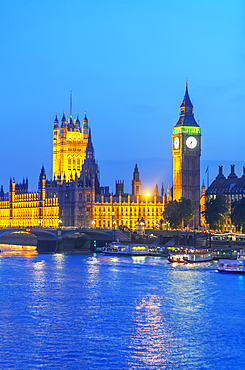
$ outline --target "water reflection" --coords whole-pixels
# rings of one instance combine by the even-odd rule
[[[242,275],[239,275],[238,280],[238,289],[240,290],[244,290],[244,286],[243,277]]]
[[[65,265],[65,255],[62,253],[55,253],[57,254],[53,254],[52,257],[54,261],[55,265],[57,269],[63,269]]]
[[[144,256],[132,256],[132,262],[137,264],[141,264],[145,263],[146,257]]]
[[[33,263],[34,272],[35,280],[39,287],[45,285],[45,272],[46,264],[44,260],[41,260],[43,261]]]
[[[1,251],[0,256],[10,256],[21,255],[28,258],[32,257],[33,255],[37,255],[36,246],[17,245],[5,244],[0,244],[0,249]]]
[[[92,288],[95,288],[98,284],[99,275],[101,263],[99,258],[95,257],[89,257],[87,261],[86,260],[87,267],[86,271],[88,276],[87,276],[89,284]],[[95,295],[95,290],[94,293]]]
[[[170,343],[172,334],[167,321],[162,315],[162,298],[157,295],[148,295],[143,297],[139,303],[136,303],[135,322],[136,326],[134,335],[131,339],[130,347],[133,353],[129,363],[130,366],[134,366],[137,364],[142,364],[146,368],[154,366],[154,368],[158,368],[160,366],[164,366],[171,353],[171,348]]]

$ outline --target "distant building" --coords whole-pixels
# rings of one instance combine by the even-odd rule
[[[243,167],[243,174],[240,178],[236,175],[235,170],[235,165],[230,165],[231,171],[227,178],[223,175],[223,166],[219,166],[219,172],[215,179],[207,189],[206,192],[206,197],[210,198],[215,196],[220,193],[225,194],[230,204],[232,201],[239,200],[245,196],[245,167]]]
[[[139,173],[137,163],[133,174],[132,189],[132,195],[124,193],[124,182],[116,182],[116,193],[113,195],[101,188],[101,194],[97,196],[93,205],[93,221],[95,227],[107,227],[111,228],[123,225],[131,229],[135,229],[137,224],[142,220],[148,229],[159,227],[160,222],[165,205],[165,197],[162,185],[162,189],[160,196],[157,184],[152,196],[142,195],[141,192],[141,181],[139,178]]]
[[[206,201],[208,201],[212,198],[215,198],[217,194],[222,194],[226,195],[228,203],[229,202],[230,206],[232,202],[237,201],[245,197],[245,167],[243,167],[243,175],[240,177],[237,176],[235,172],[235,165],[230,165],[231,171],[227,178],[223,175],[223,166],[219,165],[219,172],[215,179],[207,189],[205,195]],[[228,223],[231,224],[231,220],[229,218]]]

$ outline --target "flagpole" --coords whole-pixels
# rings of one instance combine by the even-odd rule
[[[207,166],[207,168],[205,172],[206,174],[207,172],[207,189],[209,186],[209,166]]]

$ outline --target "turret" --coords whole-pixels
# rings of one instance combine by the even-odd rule
[[[116,180],[116,195],[120,195],[119,194],[123,195],[124,193],[124,181],[122,181],[118,180],[117,182]]]
[[[89,132],[88,141],[86,149],[86,159],[94,160],[94,150],[92,142],[91,133],[91,128],[89,128]]]
[[[66,137],[67,127],[67,121],[65,115],[65,111],[63,111],[63,116],[61,122],[61,138],[65,138]]]
[[[138,168],[136,163],[133,175],[132,186],[132,195],[141,195],[141,180],[139,178],[139,173]]]
[[[63,111],[63,116],[61,122],[61,128],[62,128],[66,127],[67,121],[65,115],[65,111]]]
[[[89,133],[88,130],[88,121],[86,116],[86,112],[85,111],[85,116],[83,122],[83,137],[84,139],[88,138]]]
[[[57,112],[55,118],[54,122],[53,133],[53,139],[56,140],[58,139],[59,133],[59,124],[57,116]]]
[[[80,132],[81,131],[80,126],[80,122],[78,114],[77,117],[75,124],[76,128],[76,130]]]
[[[168,183],[167,196],[167,203],[172,200],[172,198],[170,188]]]
[[[158,184],[157,186],[157,183],[153,193],[153,196],[159,198]]]
[[[0,199],[3,200],[4,198],[4,193],[3,186],[1,186],[0,195]]]
[[[75,128],[75,124],[74,124],[72,116],[70,116],[67,127],[68,131],[73,131]]]
[[[161,193],[161,197],[165,198],[164,197],[164,193],[165,195],[164,191],[164,187],[162,182]]]
[[[39,179],[38,187],[40,196],[40,200],[43,201],[45,200],[46,192],[46,176],[44,166],[42,166],[40,174]]]

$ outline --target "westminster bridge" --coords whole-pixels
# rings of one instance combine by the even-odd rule
[[[118,240],[123,242],[155,244],[161,246],[207,246],[211,247],[214,252],[220,250],[231,253],[240,249],[245,249],[245,235],[230,235],[217,236],[217,234],[211,234],[200,232],[173,230],[145,230],[145,235],[138,235],[134,232],[125,232],[115,229],[91,228],[76,228],[72,227],[50,228],[35,227],[31,228],[26,228],[17,227],[13,228],[0,228],[0,244],[5,242],[8,244],[17,244],[21,245],[26,236],[30,236],[37,247],[37,251],[41,253],[69,251],[92,251],[99,247],[102,247],[114,240]],[[13,242],[5,241],[8,240],[16,239]],[[28,245],[26,242],[22,244]]]
[[[145,235],[138,234],[135,232],[126,232],[116,229],[90,228],[80,228],[68,227],[54,228],[32,227],[23,228],[19,227],[13,228],[0,228],[0,245],[1,243],[1,238],[9,244],[12,239],[14,241],[10,244],[21,244],[25,240],[23,244],[27,245],[28,240],[27,236],[32,236],[32,241],[34,238],[38,253],[68,251],[72,250],[89,251],[95,250],[96,248],[105,246],[105,244],[115,240],[122,242],[144,243],[151,244],[157,241],[161,246],[172,239],[172,245],[193,245],[198,238],[198,235],[192,232],[184,232],[173,230],[145,230]]]
[[[45,228],[39,227],[25,228],[18,227],[14,228],[0,228],[0,244],[1,242],[1,238],[5,237],[17,236],[20,244],[25,235],[28,235],[36,237],[37,252],[41,253],[50,252],[59,252],[65,250],[82,250],[87,251],[95,249],[97,247],[101,247],[110,242],[117,237],[117,230],[112,229],[82,228],[75,228],[71,227],[67,228],[64,227],[60,228]]]

